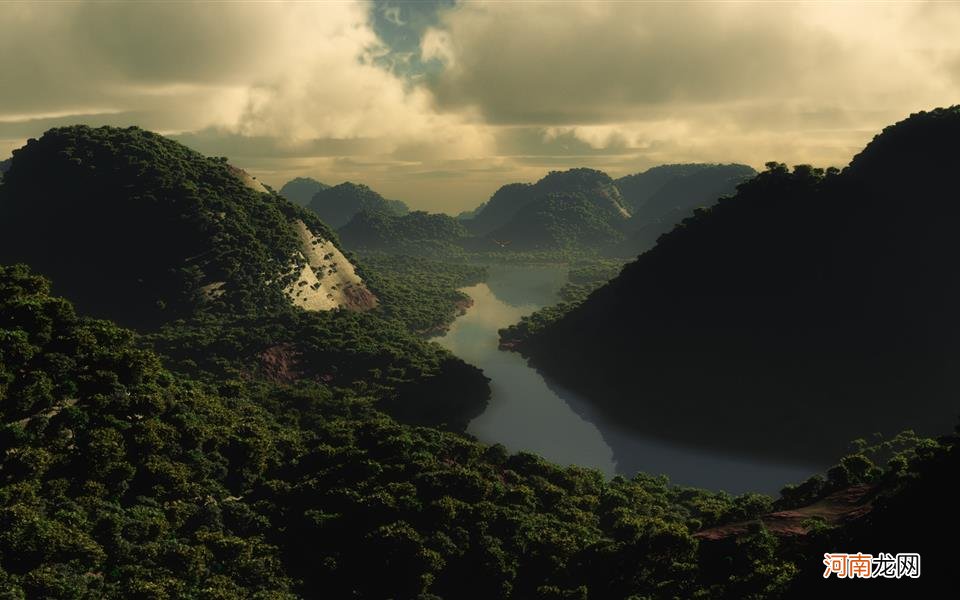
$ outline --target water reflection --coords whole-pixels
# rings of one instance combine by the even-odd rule
[[[598,469],[610,476],[616,473],[629,477],[639,471],[655,474],[666,474],[672,482],[740,493],[747,491],[775,493],[784,483],[802,481],[817,467],[768,463],[675,445],[645,437],[609,421],[590,404],[541,375],[518,354],[498,350],[498,331],[541,307],[557,302],[557,293],[565,280],[566,270],[559,267],[491,267],[488,282],[463,289],[475,303],[438,342],[465,360],[480,367],[491,380],[491,401],[486,411],[469,424],[468,431],[482,441],[501,444],[514,451],[533,451],[558,464],[575,464]]]

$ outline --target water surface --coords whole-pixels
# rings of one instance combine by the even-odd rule
[[[485,412],[470,423],[468,431],[482,441],[502,444],[512,451],[532,451],[558,464],[572,464],[599,469],[610,477],[616,473],[630,478],[639,471],[657,475],[664,474],[674,483],[738,493],[749,491],[775,493],[786,483],[802,481],[819,468],[813,466],[775,463],[724,455],[715,451],[675,445],[647,437],[621,427],[596,411],[591,404],[532,369],[518,353],[498,350],[498,331],[540,308],[558,302],[557,294],[566,279],[566,268],[545,266],[491,266],[487,282],[462,289],[474,300],[473,306],[453,323],[448,333],[436,341],[463,359],[481,368],[491,380],[491,401]]]

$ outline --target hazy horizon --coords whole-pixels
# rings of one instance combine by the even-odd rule
[[[139,126],[169,135],[206,154],[223,155],[275,188],[300,175],[328,183],[361,182],[416,209],[454,213],[476,207],[505,182],[536,180],[548,171],[587,165],[617,177],[669,162],[739,162],[758,168],[769,160],[843,167],[880,129],[917,111],[956,103],[960,86],[960,5],[950,3],[461,3],[439,0],[429,2],[233,3],[171,4],[7,3],[0,6],[0,158],[51,127],[75,123]]]

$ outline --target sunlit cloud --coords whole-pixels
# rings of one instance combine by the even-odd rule
[[[708,161],[759,164],[771,160],[841,166],[883,126],[918,110],[956,103],[960,97],[960,5],[949,3],[659,3],[399,2],[385,0],[374,2],[282,3],[5,3],[0,15],[0,152],[4,154],[48,128],[65,123],[136,125],[173,135],[205,153],[227,156],[273,186],[295,176],[312,176],[327,182],[360,181],[416,207],[455,213],[478,204],[505,182],[537,180],[547,169],[586,165],[620,175],[665,162]]]

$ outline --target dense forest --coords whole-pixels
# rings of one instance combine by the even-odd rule
[[[960,131],[960,107],[916,114],[880,133],[843,171],[769,163],[766,171],[739,186],[736,194],[688,218],[613,280],[559,319],[556,310],[509,332],[507,344],[532,356],[536,365],[566,384],[584,392],[604,410],[648,433],[701,446],[796,459],[836,457],[849,439],[880,432],[889,435],[904,427],[935,435],[956,419],[959,384],[953,365],[960,328],[954,306],[960,298],[960,287],[953,264],[960,248],[952,228],[958,209],[951,192],[960,157],[953,142]],[[817,431],[817,444],[810,444],[810,431]]]
[[[385,250],[403,254],[432,256],[456,254],[463,251],[463,247],[460,243],[470,234],[460,221],[448,215],[415,211],[399,216],[379,211],[361,210],[344,226],[337,230],[345,247],[358,251]]]
[[[849,542],[924,551],[925,568],[934,573],[946,566],[914,527],[950,517],[949,488],[958,465],[957,437],[934,441],[905,436],[849,456],[823,477],[789,489],[776,504],[757,494],[738,497],[670,486],[664,479],[645,476],[607,481],[595,470],[555,467],[530,454],[509,455],[502,447],[481,445],[457,434],[398,423],[377,410],[370,396],[339,392],[309,380],[285,385],[226,379],[204,384],[166,370],[156,354],[140,346],[137,335],[110,323],[78,317],[68,302],[50,295],[48,282],[22,267],[0,268],[0,424],[0,521],[0,590],[6,597],[99,598],[514,598],[769,597],[805,594],[802,570],[818,570],[821,544]],[[773,511],[820,500],[852,485],[870,490],[857,506],[868,515],[848,525],[834,515],[803,523],[801,540],[778,533]],[[870,456],[885,456],[887,466],[872,463]]]

